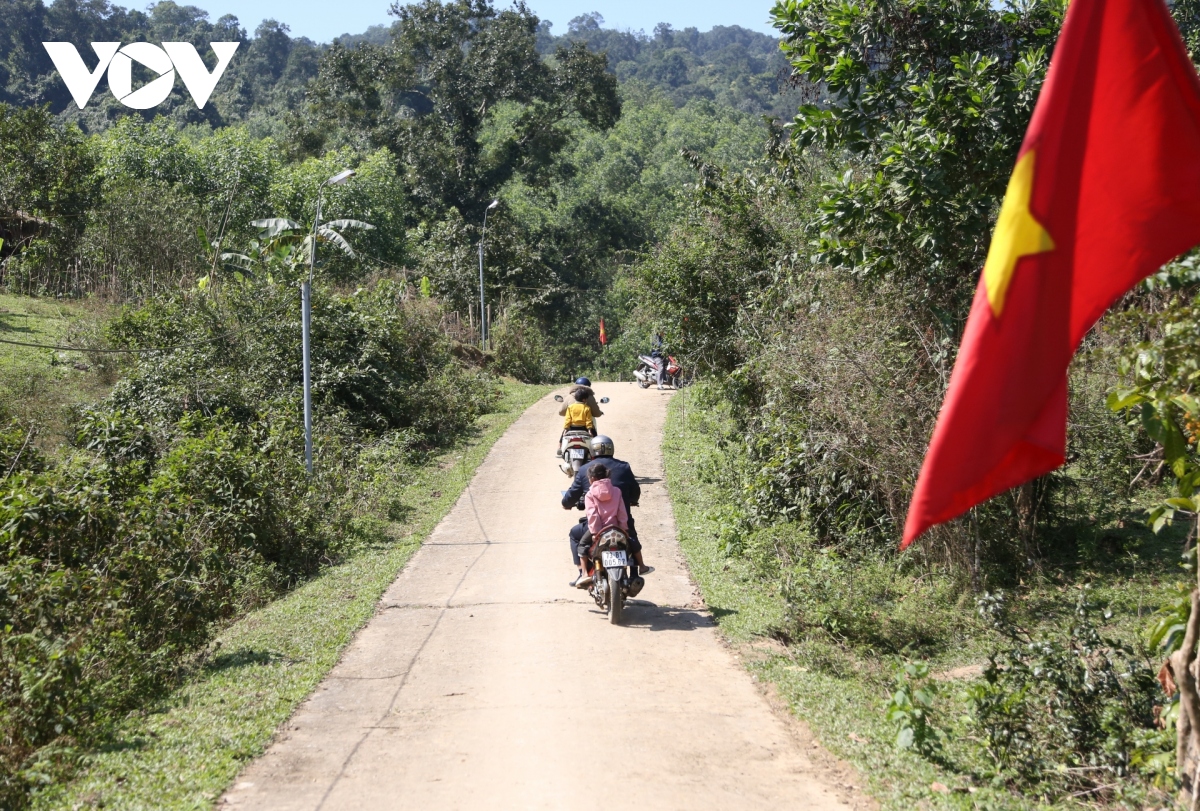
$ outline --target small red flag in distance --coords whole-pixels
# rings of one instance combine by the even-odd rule
[[[1164,0],[1076,0],[1070,4],[1051,64],[1007,189],[942,408],[910,503],[901,549],[932,526],[949,520],[991,497],[1060,466],[1066,458],[1067,366],[1085,334],[1114,301],[1166,262],[1200,242],[1200,83]]]
[[[599,340],[602,345],[606,345],[607,341],[607,337],[603,318],[601,318],[599,324]]]

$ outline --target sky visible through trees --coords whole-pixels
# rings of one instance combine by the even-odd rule
[[[564,33],[570,20],[582,14],[599,12],[608,28],[652,31],[657,24],[665,22],[678,29],[694,27],[704,30],[720,25],[736,25],[773,36],[775,32],[769,23],[769,3],[740,4],[710,0],[658,0],[652,3],[622,0],[538,0],[529,4],[531,10],[541,18],[553,21],[556,35]],[[294,36],[303,36],[319,43],[328,42],[340,34],[361,32],[373,25],[390,23],[388,3],[378,0],[333,4],[316,0],[201,0],[190,4],[205,9],[214,20],[225,14],[234,14],[246,24],[253,24],[263,19],[275,19],[289,26]]]

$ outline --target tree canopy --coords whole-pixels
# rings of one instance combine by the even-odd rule
[[[351,50],[335,43],[326,56],[310,94],[309,114],[316,124],[301,137],[308,149],[320,149],[334,134],[390,149],[405,166],[418,207],[432,215],[453,207],[475,219],[504,183],[517,174],[529,182],[542,182],[555,168],[555,159],[570,139],[572,118],[599,130],[609,129],[621,115],[615,78],[606,71],[606,58],[579,44],[558,49],[551,60],[543,59],[536,49],[538,19],[522,4],[498,13],[486,0],[457,0],[448,4],[427,0],[413,6],[392,5],[397,19],[388,45],[361,44]],[[508,103],[520,107],[483,141],[484,130]]]

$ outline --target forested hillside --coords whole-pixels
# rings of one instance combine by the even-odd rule
[[[236,122],[253,122],[265,135],[280,124],[279,117],[303,103],[305,86],[316,73],[322,48],[304,38],[292,39],[286,26],[269,19],[258,24],[251,37],[236,17],[227,14],[214,22],[199,8],[168,2],[153,4],[146,12],[104,3],[55,2],[47,5],[41,0],[17,0],[0,7],[0,102],[19,106],[50,105],[51,111],[79,124],[86,131],[100,131],[131,112],[108,93],[107,78],[101,80],[90,104],[83,111],[77,108],[41,43],[58,41],[74,43],[88,64],[96,60],[88,43],[108,41],[191,42],[212,68],[214,62],[207,43],[215,41],[238,41],[242,44],[208,105],[198,111],[179,82],[168,100],[145,117],[168,116],[176,125],[199,124],[217,127]]]
[[[1178,559],[1194,567],[1200,415],[1194,393],[1200,332],[1195,255],[1182,256],[1128,294],[1087,338],[1071,369],[1067,465],[986,502],[898,553],[899,531],[944,393],[997,213],[1066,11],[1061,0],[997,6],[985,0],[782,0],[773,10],[782,41],[735,28],[614,32],[594,13],[552,26],[526,9],[468,0],[397,5],[394,24],[316,45],[267,20],[254,29],[166,1],[139,12],[97,2],[19,0],[0,6],[0,280],[6,294],[80,308],[55,335],[26,333],[14,313],[0,311],[0,338],[81,349],[31,348],[0,375],[0,805],[16,807],[72,770],[112,723],[179,682],[179,663],[201,650],[219,626],[389,537],[385,527],[407,509],[390,478],[452,448],[496,402],[499,380],[564,381],[582,373],[624,379],[657,329],[695,384],[675,398],[667,468],[685,547],[724,626],[771,639],[777,653],[761,669],[842,754],[863,768],[886,808],[1166,807],[1179,787],[1188,732],[1171,678],[1154,681],[1165,658],[1180,649],[1193,603]],[[49,40],[241,40],[244,44],[203,112],[179,88],[159,110],[134,113],[99,89],[89,109],[77,110],[39,43]],[[307,478],[302,460],[297,282],[314,273],[313,368],[317,476]],[[1196,59],[1200,8],[1181,0],[1171,10]],[[486,308],[478,305],[481,243]]]
[[[146,119],[168,115],[177,125],[202,123],[214,127],[242,122],[256,135],[283,135],[286,115],[303,107],[307,83],[316,76],[320,58],[330,46],[291,36],[287,25],[270,19],[256,23],[227,14],[214,21],[201,9],[167,0],[150,5],[143,11],[103,2],[80,3],[15,0],[0,7],[0,102],[20,106],[49,104],[53,112],[93,133],[132,113],[107,93],[107,79],[101,79],[90,105],[79,112],[41,43],[61,41],[75,44],[87,61],[94,58],[87,44],[94,41],[190,41],[213,67],[209,41],[240,41],[240,48],[205,110],[196,110],[180,84],[164,104],[145,114]],[[538,23],[536,49],[548,56],[559,46],[577,41],[608,54],[608,67],[620,80],[635,79],[661,89],[679,107],[691,99],[713,100],[743,112],[788,116],[794,100],[780,93],[786,86],[787,66],[773,38],[735,26],[715,28],[703,33],[693,28],[675,31],[664,22],[651,35],[602,28],[603,18],[594,13],[574,18],[556,36],[551,22]],[[345,34],[332,40],[338,47],[385,46],[390,40],[390,28],[379,24],[360,34]]]
[[[764,114],[790,120],[801,96],[790,84],[790,67],[778,47],[778,39],[737,26],[717,26],[704,33],[693,27],[676,30],[667,22],[660,23],[652,33],[604,28],[604,18],[597,11],[573,17],[566,25],[543,19],[538,28],[538,51],[549,56],[557,46],[574,41],[584,41],[590,49],[607,53],[610,68],[621,81],[636,79],[661,89],[679,106],[693,98],[713,100],[744,112]],[[381,46],[388,41],[388,26],[376,25],[361,34],[343,34],[334,41],[347,48],[364,42]]]
[[[709,99],[741,111],[790,119],[801,97],[789,85],[790,68],[775,38],[735,26],[718,26],[704,33],[692,27],[676,30],[668,23],[660,23],[651,34],[605,29],[602,15],[594,12],[573,18],[566,26],[566,32],[555,36],[545,22],[539,32],[539,50],[546,54],[565,42],[582,40],[592,50],[606,53],[613,70],[621,81],[635,79],[660,88],[679,106],[691,99]]]
[[[595,14],[577,18],[561,38],[528,12],[496,12],[485,4],[462,4],[462,18],[437,19],[417,5],[401,10],[398,23],[324,46],[288,36],[286,27],[267,19],[251,38],[232,15],[212,23],[200,9],[163,1],[143,13],[111,5],[32,2],[8,6],[0,40],[1,102],[16,108],[5,119],[7,143],[37,144],[42,159],[31,165],[18,149],[6,150],[0,221],[7,256],[32,239],[39,245],[2,269],[13,289],[140,296],[162,279],[202,278],[215,248],[247,248],[254,219],[282,215],[301,222],[312,216],[314,187],[294,173],[341,163],[363,171],[353,190],[331,192],[338,214],[376,224],[354,273],[397,268],[428,278],[434,291],[471,323],[473,248],[484,205],[501,196],[508,206],[492,219],[488,255],[490,297],[503,309],[561,334],[555,350],[536,362],[545,371],[561,361],[578,362],[599,350],[590,336],[617,267],[663,230],[678,203],[678,192],[692,177],[680,150],[741,167],[760,156],[763,128],[756,116],[780,108],[781,58],[771,38],[736,28],[675,32],[661,25],[653,37],[602,29]],[[157,109],[140,114],[121,106],[100,83],[87,109],[77,110],[40,43],[54,39],[84,43],[103,40],[191,41],[203,54],[213,39],[244,42],[204,110],[197,110],[178,82],[172,96]],[[435,67],[428,37],[436,30],[466,49],[520,41],[519,49],[487,63],[468,57]],[[496,35],[464,29],[467,19],[495,19]],[[188,213],[162,220],[153,213],[165,208]]]

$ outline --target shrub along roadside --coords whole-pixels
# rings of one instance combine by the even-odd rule
[[[72,782],[48,788],[33,798],[34,809],[79,807],[185,809],[210,806],[247,761],[262,753],[276,729],[329,671],[357,630],[372,616],[380,596],[419,545],[453,505],[496,440],[527,407],[550,390],[546,387],[507,383],[495,413],[478,418],[474,435],[417,465],[402,466],[388,477],[393,514],[400,518],[386,526],[388,542],[368,548],[341,565],[329,569],[285,597],[250,613],[223,631],[191,667],[181,686],[153,705],[134,712],[115,724],[106,740],[87,754],[84,768]]]
[[[721,537],[733,499],[719,472],[736,449],[721,441],[730,420],[701,384],[678,394],[671,404],[664,443],[665,467],[681,544],[696,579],[723,632],[747,651],[750,670],[774,686],[829,750],[858,767],[868,790],[886,808],[1027,808],[1164,804],[1171,785],[1160,755],[1174,740],[1153,727],[1151,703],[1161,705],[1165,697],[1144,681],[1150,661],[1139,642],[1153,608],[1170,600],[1181,535],[1164,538],[1139,527],[1124,537],[1126,559],[1097,564],[1084,559],[1048,569],[1007,595],[1003,628],[983,620],[970,594],[960,599],[937,569],[907,567],[904,557],[851,559],[820,551],[800,524],[778,523],[748,535],[740,551],[729,551]],[[1015,730],[1024,753],[1037,752],[1039,763],[1028,761],[998,763],[985,741]],[[1105,606],[1111,616],[1076,607],[1085,583],[1088,605]],[[910,748],[896,746],[903,721],[913,730]],[[1054,669],[1044,686],[1027,675]]]
[[[496,401],[496,381],[455,361],[435,303],[407,298],[399,285],[382,280],[347,295],[323,290],[314,311],[314,392],[317,470],[310,481],[300,458],[298,328],[293,287],[268,283],[226,285],[220,295],[182,292],[121,313],[104,329],[108,341],[123,347],[175,347],[130,360],[109,397],[77,414],[72,445],[49,459],[22,453],[10,425],[0,450],[0,651],[0,808],[22,808],[30,791],[63,778],[81,753],[101,741],[112,722],[178,682],[182,664],[225,623],[381,540],[387,521],[401,517],[403,507],[388,476],[455,442]]]

